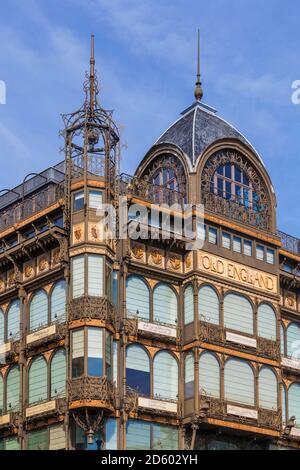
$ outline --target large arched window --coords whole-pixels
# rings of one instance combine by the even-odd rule
[[[199,288],[199,319],[205,322],[218,325],[220,320],[219,311],[219,300],[218,296],[216,292],[212,287],[208,286],[204,286]]]
[[[194,377],[194,354],[192,353],[188,353],[185,357],[185,399],[189,399],[194,397],[195,392],[194,389],[194,382],[195,384]]]
[[[143,396],[150,397],[150,362],[149,357],[145,349],[140,346],[136,345],[128,345],[126,352],[126,379],[127,387],[135,391]]]
[[[293,323],[288,326],[287,331],[287,353],[288,357],[293,357],[297,359],[299,359],[298,353],[300,346],[300,327],[297,323]]]
[[[154,362],[154,396],[163,399],[178,400],[178,365],[177,361],[172,354],[166,351],[161,351],[155,355]]]
[[[254,330],[253,315],[253,309],[251,303],[244,297],[240,295],[236,294],[229,294],[225,297],[224,304],[224,322],[226,328],[249,334],[253,334]]]
[[[65,280],[60,280],[62,281],[57,282],[51,294],[51,322],[61,321],[61,322],[65,320],[66,312],[66,285]]]
[[[161,323],[170,324],[174,325],[177,323],[178,313],[177,301],[177,297],[173,290],[169,286],[165,284],[160,284],[155,287],[153,295],[154,320]]]
[[[1,372],[0,375],[0,417],[3,414],[4,410],[4,391],[3,378]]]
[[[287,410],[287,397],[286,388],[284,384],[283,383],[281,387],[282,395],[282,420],[284,426],[286,424]]]
[[[286,352],[285,343],[285,329],[282,323],[280,326],[280,339],[281,351],[281,355],[284,356],[285,356]]]
[[[296,419],[297,428],[298,427],[300,427],[300,384],[296,383],[295,383],[290,386],[290,387],[288,391],[288,413],[287,420],[293,417],[293,415]]]
[[[258,323],[258,335],[263,338],[270,340],[276,341],[277,334],[276,331],[276,315],[273,308],[267,304],[261,304],[258,308],[258,315],[257,319]]]
[[[21,301],[17,300],[10,305],[7,315],[7,330],[8,340],[15,340],[19,339],[20,331],[20,302]]]
[[[204,396],[212,397],[216,398],[220,398],[220,368],[219,363],[217,359],[213,354],[209,353],[203,353],[200,358],[199,365],[199,386],[200,394]]]
[[[194,322],[194,292],[193,287],[190,285],[185,289],[184,294],[184,320],[185,326]]]
[[[278,410],[278,385],[277,378],[275,374],[271,369],[267,367],[263,367],[260,371],[259,376],[259,404],[260,408],[268,409],[273,410]]]
[[[267,230],[271,228],[271,205],[270,198],[267,187],[262,177],[254,167],[248,158],[235,150],[229,148],[218,151],[208,159],[202,173],[201,179],[202,201],[207,209],[222,214],[235,220],[262,228]]]
[[[148,320],[150,319],[150,309],[149,290],[145,282],[142,277],[136,276],[131,276],[127,278],[126,285],[126,303],[127,317],[129,318],[136,317]]]
[[[47,368],[47,364],[45,360],[41,355],[33,360],[30,366],[29,371],[28,377],[29,391],[29,406],[39,402],[46,401],[48,396],[48,391]]]
[[[254,374],[251,366],[244,361],[236,359],[230,359],[226,362],[224,374],[225,378],[225,400],[233,402],[248,405],[254,406],[255,397],[254,386]]]
[[[6,409],[7,413],[14,411],[19,411],[20,402],[19,404],[20,397],[20,374],[18,366],[13,366],[9,371],[7,376],[6,383],[6,389],[7,393],[6,398]]]
[[[4,327],[4,314],[1,308],[0,311],[0,346],[3,342],[4,344],[5,339],[4,334],[5,334]]]
[[[56,352],[53,357],[51,363],[51,399],[58,397],[64,397],[66,390],[66,355],[65,350],[61,349]]]
[[[31,331],[35,329],[40,328],[48,324],[48,298],[46,293],[44,290],[40,290],[35,293],[31,301],[30,306],[30,329]]]

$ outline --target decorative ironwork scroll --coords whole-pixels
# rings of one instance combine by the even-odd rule
[[[115,319],[115,312],[114,308],[112,304],[107,298],[101,297],[95,297],[86,295],[76,299],[72,300],[69,305],[69,321],[90,319],[96,319],[108,322],[109,323],[113,323]]]
[[[113,384],[105,377],[80,377],[75,379],[71,379],[68,381],[69,399],[71,401],[79,401],[88,400],[86,401],[96,400],[101,401],[105,403],[113,405],[115,400],[115,389]]]

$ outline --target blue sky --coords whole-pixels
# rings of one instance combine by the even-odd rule
[[[278,203],[278,226],[283,230],[300,237],[299,177],[300,173],[300,107],[291,103],[291,85],[294,80],[300,80],[300,1],[290,0],[284,4],[278,0],[124,0],[10,0],[0,5],[0,80],[5,80],[7,87],[7,104],[0,106],[0,188],[11,187],[20,182],[27,173],[39,171],[61,160],[60,147],[64,144],[57,134],[62,127],[61,113],[74,111],[83,102],[82,84],[85,71],[88,67],[90,33],[96,34],[96,63],[101,82],[101,101],[104,107],[115,110],[115,120],[121,128],[123,141],[122,168],[131,174],[149,147],[192,101],[195,77],[196,43],[197,27],[201,29],[202,45],[202,79],[205,96],[204,101],[217,109],[220,115],[240,130],[260,152],[271,177],[276,191]]]

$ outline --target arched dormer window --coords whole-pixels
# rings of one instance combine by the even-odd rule
[[[206,164],[202,173],[201,180],[202,201],[206,209],[215,212],[220,213],[232,219],[267,230],[271,229],[271,204],[268,195],[267,189],[262,179],[247,158],[237,151],[228,149],[222,149],[210,157]]]

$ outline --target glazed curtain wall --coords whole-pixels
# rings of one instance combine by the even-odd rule
[[[174,427],[168,426],[136,420],[129,420],[126,426],[126,443],[127,441],[126,450],[178,450],[178,428]]]
[[[82,296],[85,294],[95,297],[102,297],[104,294],[104,256],[88,254],[90,255],[83,255],[72,258],[72,296],[74,299]],[[85,285],[85,273],[87,273],[87,285]]]
[[[127,277],[126,286],[126,308],[128,318],[140,318],[149,321],[170,325],[176,325],[178,321],[178,301],[177,296],[172,288],[168,285],[160,282],[153,290],[149,288],[147,282],[141,277],[136,275]],[[151,308],[151,304],[154,306]]]

